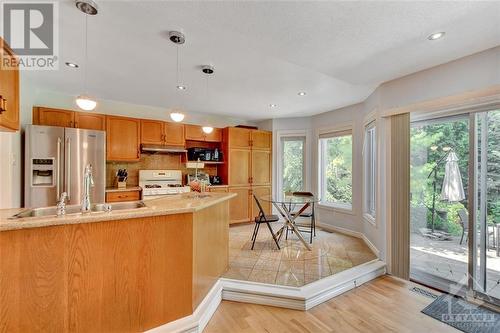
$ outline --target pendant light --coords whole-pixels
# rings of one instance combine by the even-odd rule
[[[176,88],[180,91],[184,91],[187,87],[180,83],[179,76],[180,71],[179,52],[179,45],[183,45],[185,41],[185,37],[183,33],[176,31],[169,31],[169,38],[176,46],[176,80],[177,84]],[[181,122],[185,117],[184,113],[182,113],[180,108],[174,108],[170,114],[170,118],[175,122]]]
[[[209,88],[208,86],[209,82],[208,80],[209,76],[213,74],[214,72],[214,67],[210,65],[206,65],[202,66],[202,71],[205,75],[206,73],[206,87],[207,105],[209,101]],[[202,129],[204,133],[209,134],[213,132],[214,128],[210,126],[203,126]]]
[[[83,67],[84,75],[84,91],[87,92],[87,75],[88,53],[88,15],[96,15],[98,12],[97,4],[91,0],[78,0],[75,2],[77,8],[84,13],[85,17],[85,50],[84,69]],[[85,93],[76,97],[76,103],[78,107],[85,111],[91,111],[95,109],[97,105],[97,101],[86,93]]]

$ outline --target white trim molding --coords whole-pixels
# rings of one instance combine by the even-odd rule
[[[380,252],[374,244],[362,233],[361,232],[348,229],[336,226],[329,224],[319,222],[318,221],[317,226],[328,231],[332,232],[336,232],[362,239],[366,244],[374,253],[377,257],[378,258],[380,258]]]

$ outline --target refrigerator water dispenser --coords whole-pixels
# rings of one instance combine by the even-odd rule
[[[31,187],[51,187],[55,186],[55,171],[54,166],[55,162],[54,158],[47,158],[43,159],[34,158],[32,161],[32,172]]]

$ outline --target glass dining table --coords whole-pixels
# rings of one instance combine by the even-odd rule
[[[294,221],[312,205],[320,201],[318,197],[309,195],[299,194],[286,194],[281,198],[274,198],[270,195],[261,197],[261,200],[272,203],[284,220],[283,226],[278,230],[276,234],[278,242],[280,241],[283,234],[288,228],[293,232],[307,249],[311,250],[310,244],[304,239]]]

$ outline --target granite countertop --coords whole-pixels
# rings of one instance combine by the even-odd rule
[[[111,192],[117,192],[134,191],[142,191],[142,188],[139,186],[128,186],[124,188],[112,187],[107,187],[105,191],[108,193]]]
[[[32,217],[13,219],[8,218],[24,210],[23,208],[17,209],[4,209],[0,210],[0,231],[4,231],[51,226],[73,224],[99,222],[135,218],[177,214],[190,213],[202,210],[213,205],[226,201],[238,195],[234,193],[211,193],[203,194],[200,198],[198,194],[190,192],[185,194],[173,195],[151,200],[145,201],[146,207],[123,210],[117,210],[109,212],[93,212],[85,214],[78,213],[74,214],[70,214],[60,217],[51,216],[39,217]]]

